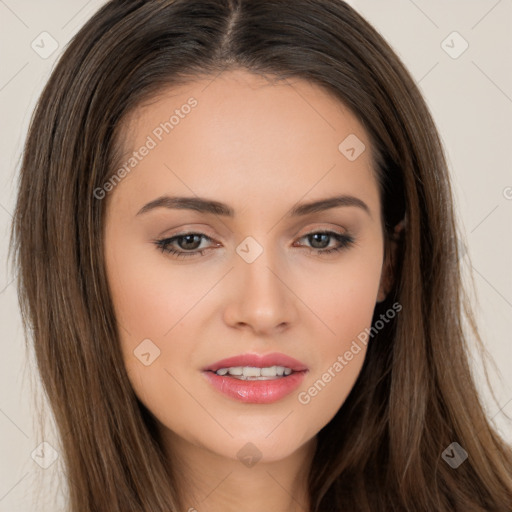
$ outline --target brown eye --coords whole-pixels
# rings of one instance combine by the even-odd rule
[[[307,234],[300,238],[307,239],[311,246],[311,250],[319,254],[327,254],[340,251],[347,248],[353,244],[355,240],[352,236],[331,231],[321,231]],[[328,249],[331,239],[337,240],[338,245]]]
[[[188,235],[177,236],[176,239],[180,248],[186,250],[196,250],[199,246],[201,242],[201,235],[193,234],[186,234]],[[183,241],[183,243],[179,243]]]
[[[201,233],[184,233],[167,238],[154,241],[155,244],[162,252],[172,254],[178,257],[185,257],[194,256],[198,254],[202,254],[210,248],[205,248],[198,250],[203,239],[211,242],[213,240],[206,235]]]

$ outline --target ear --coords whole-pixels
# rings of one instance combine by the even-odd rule
[[[377,298],[377,302],[381,302],[385,300],[388,294],[392,288],[395,280],[397,248],[405,227],[405,220],[402,220],[395,226],[393,234],[386,242],[386,247],[382,269],[381,276]]]

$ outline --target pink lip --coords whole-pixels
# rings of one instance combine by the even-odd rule
[[[225,368],[241,366],[263,367],[280,366],[288,367],[297,373],[308,369],[306,365],[293,358],[281,353],[272,353],[264,355],[253,354],[247,353],[218,361],[204,368],[203,371],[212,371],[214,372],[221,368]]]
[[[261,380],[245,381],[232,377],[226,376],[220,376],[211,371],[202,372],[213,387],[222,393],[233,399],[246,403],[265,404],[275,402],[281,399],[295,390],[300,384],[308,371],[293,372],[288,376],[284,376],[278,379],[265,381]]]
[[[213,387],[222,393],[235,400],[247,403],[265,404],[275,402],[285,397],[298,387],[308,372],[308,368],[300,361],[280,353],[273,353],[262,356],[255,354],[245,354],[221,360],[203,369],[203,373]],[[215,371],[221,368],[235,367],[237,366],[248,366],[259,367],[282,366],[287,367],[293,370],[292,374],[273,380],[241,380],[234,377],[217,375]]]

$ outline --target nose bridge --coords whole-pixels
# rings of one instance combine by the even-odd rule
[[[286,266],[282,264],[284,261],[276,247],[268,247],[271,237],[260,236],[260,241],[248,236],[237,248],[238,258],[235,270],[235,276],[237,291],[235,295],[235,303],[231,304],[231,320],[238,324],[242,323],[250,325],[256,330],[268,330],[293,320],[293,301],[290,296],[290,292],[285,285],[286,277],[283,270]]]
[[[259,256],[253,262],[249,263],[245,261],[239,263],[242,279],[245,284],[247,292],[256,297],[263,295],[268,299],[282,293],[282,282],[276,276],[279,272],[280,265],[277,262],[279,258],[276,250],[265,247]]]
[[[239,246],[238,254],[242,253],[249,248],[247,255],[251,255],[248,259],[242,255],[239,264],[241,277],[243,284],[246,288],[245,295],[255,299],[275,300],[277,296],[282,294],[283,283],[277,278],[275,274],[280,272],[279,268],[283,266],[279,264],[281,259],[275,247],[270,247],[270,237],[266,237],[264,241],[260,243],[250,237]]]

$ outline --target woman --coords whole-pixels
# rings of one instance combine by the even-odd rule
[[[27,139],[13,231],[22,311],[31,328],[40,372],[60,432],[72,512],[200,510],[506,511],[512,501],[512,453],[486,420],[468,366],[462,322],[465,303],[460,280],[455,222],[447,167],[435,126],[415,83],[383,38],[347,4],[334,0],[265,1],[177,0],[173,1],[110,1],[80,30],[62,56],[41,97]]]

